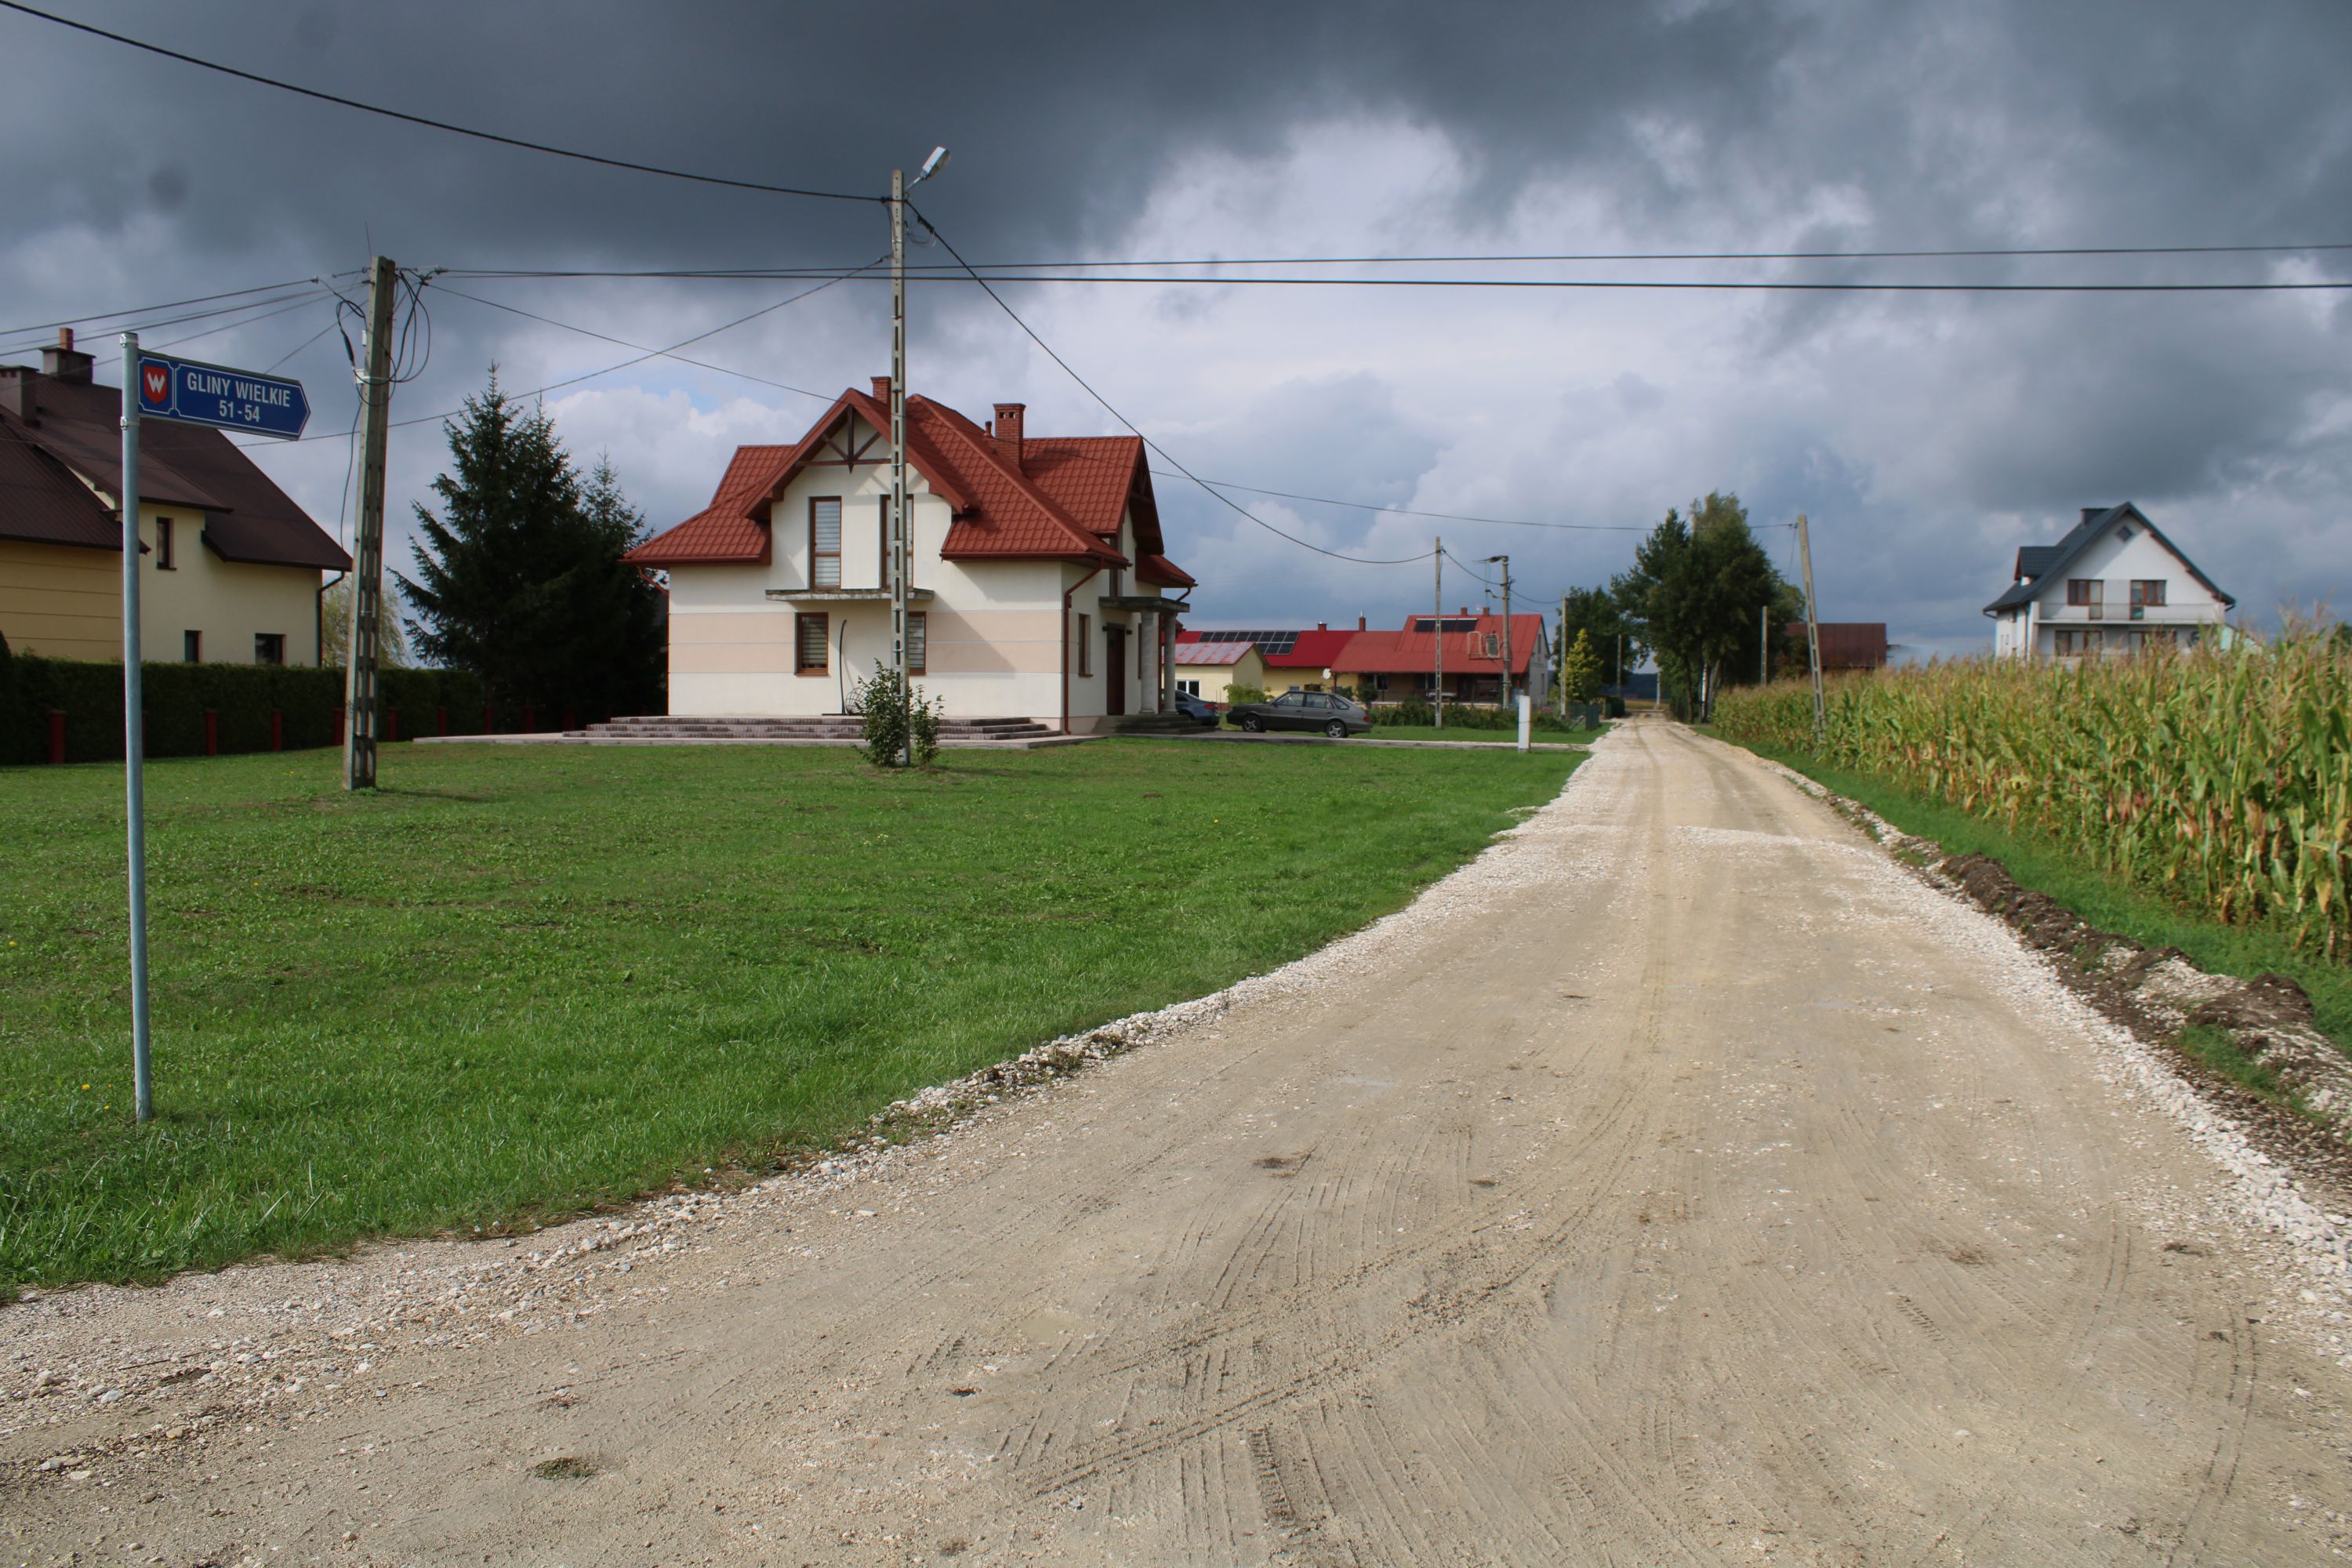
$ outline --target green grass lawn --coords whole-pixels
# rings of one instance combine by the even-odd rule
[[[1450,725],[1443,728],[1423,725],[1378,725],[1362,738],[1375,740],[1425,740],[1495,743],[1516,747],[1517,728],[1496,730]],[[1590,744],[1602,731],[1577,730],[1563,731],[1535,728],[1529,736],[1533,743]]]
[[[0,1288],[157,1276],[262,1253],[299,1256],[367,1237],[509,1226],[824,1144],[897,1098],[1109,1018],[1201,994],[1281,963],[1400,906],[1559,787],[1576,757],[1354,747],[1171,747],[1137,740],[1033,752],[951,752],[929,774],[877,774],[843,749],[389,747],[379,795],[345,796],[332,752],[155,763],[147,772],[157,1121],[132,1123],[120,769],[103,765],[0,771]]]
[[[1801,755],[1740,742],[1866,806],[1906,832],[1935,840],[1949,852],[1981,854],[2000,860],[2019,884],[2047,895],[2095,926],[2154,947],[2176,946],[2206,971],[2249,978],[2269,971],[2285,975],[2301,984],[2313,1001],[2317,1026],[2340,1047],[2352,1047],[2352,966],[2331,963],[2315,951],[2296,951],[2289,935],[2275,925],[2229,926],[2071,856],[2037,833],[2014,832],[1865,775],[1845,773]]]

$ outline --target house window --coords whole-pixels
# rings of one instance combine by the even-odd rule
[[[1090,617],[1085,614],[1077,616],[1076,649],[1076,674],[1082,678],[1089,677],[1091,673],[1090,646]]]
[[[183,661],[191,664],[201,663],[202,632],[198,630],[184,630]]]
[[[156,569],[168,571],[176,569],[174,525],[173,519],[159,517],[156,521],[157,538],[156,550]]]
[[[797,674],[825,674],[828,668],[829,623],[827,614],[803,614],[795,615],[795,668]]]
[[[2102,653],[2104,634],[2097,630],[2062,629],[2055,631],[2055,652],[2059,658],[2082,657]]]
[[[927,617],[924,612],[910,611],[907,615],[905,646],[907,668],[910,674],[923,674],[927,672]]]
[[[2092,579],[2070,579],[2067,584],[2067,605],[2071,607],[2085,609],[2092,619],[2101,618],[2103,612],[2103,580]]]
[[[1500,658],[1500,637],[1498,633],[1489,632],[1483,635],[1483,658]]]
[[[2147,607],[2165,607],[2167,580],[2132,580],[2130,584],[2131,619],[2141,619]]]
[[[839,497],[813,498],[810,504],[811,587],[821,589],[837,589],[841,584],[841,548],[842,502]]]
[[[1201,682],[1196,679],[1179,679],[1175,684],[1178,691],[1198,698],[1200,694]]]
[[[254,662],[260,665],[282,666],[285,662],[285,637],[281,634],[264,633],[254,636]]]

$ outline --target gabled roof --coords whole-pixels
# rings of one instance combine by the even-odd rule
[[[955,411],[919,395],[906,399],[908,463],[950,508],[953,518],[941,552],[945,559],[1062,559],[1110,566],[1127,566],[1129,558],[1086,524],[1053,492],[1068,493],[1093,521],[1109,505],[1105,473],[1115,477],[1118,500],[1104,531],[1115,539],[1121,510],[1141,468],[1139,440],[1130,460],[1111,450],[1109,462],[1080,461],[1075,454],[1090,445],[1116,448],[1119,438],[1034,438],[1024,444],[1024,463],[1017,468],[990,435]],[[829,437],[855,416],[879,432],[889,427],[887,405],[868,394],[850,388],[835,400],[798,443],[786,447],[740,447],[709,508],[632,550],[627,559],[646,566],[764,562],[770,558],[770,509],[796,474],[821,457]],[[1046,447],[1049,458],[1043,474],[1028,472],[1027,456]],[[1150,539],[1138,545],[1158,548],[1156,514]]]
[[[122,531],[110,507],[91,490],[116,497],[121,489],[121,389],[17,366],[0,367],[9,384],[7,407],[0,410],[0,464],[5,464],[7,487],[0,489],[0,536],[121,550]],[[204,542],[227,561],[337,571],[350,569],[351,557],[220,430],[158,419],[141,422],[140,500],[146,504],[182,508],[202,516]]]
[[[2048,579],[2061,575],[2113,526],[2129,520],[2136,522],[2174,556],[2191,575],[2228,607],[2234,607],[2235,598],[2221,589],[2133,503],[2126,502],[2107,508],[2084,508],[2077,524],[2055,545],[2021,547],[2016,563],[2019,580],[1983,609],[1987,616],[2015,607],[2040,596]]]
[[[1174,643],[1171,660],[1176,666],[1221,667],[1235,665],[1250,655],[1257,651],[1253,644],[1244,641],[1204,641],[1195,638],[1182,638]]]
[[[1352,629],[1332,630],[1318,628],[1315,630],[1299,632],[1287,652],[1266,655],[1265,661],[1269,668],[1311,668],[1318,670],[1334,668],[1336,658],[1358,633]]]
[[[1160,553],[1146,553],[1138,561],[1136,570],[1139,580],[1160,586],[1188,589],[1197,586],[1196,580]]]
[[[1409,629],[1431,617],[1415,617],[1404,630],[1353,632],[1331,666],[1336,673],[1420,673],[1433,669],[1436,632]],[[1502,616],[1481,613],[1473,630],[1444,633],[1444,668],[1450,674],[1498,675],[1502,660],[1483,655],[1485,635],[1503,631]],[[1544,638],[1544,617],[1538,614],[1514,614],[1510,618],[1512,674],[1526,674]],[[1467,617],[1447,616],[1448,625]]]

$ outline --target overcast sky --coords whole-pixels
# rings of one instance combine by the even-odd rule
[[[410,111],[605,154],[770,183],[869,193],[943,142],[954,161],[919,199],[942,233],[972,260],[2264,244],[2352,241],[2352,5],[2312,4],[1664,4],[787,6],[743,4],[286,5],[280,0],[47,0],[50,9],[194,54]],[[2134,500],[2256,619],[2352,593],[2352,300],[2340,293],[1952,296],[1031,284],[1008,289],[1013,306],[1118,409],[1201,476],[1391,508],[1633,529],[1712,489],[1735,489],[1765,525],[1811,515],[1823,617],[1878,621],[1918,653],[1983,649],[2017,543],[2054,540],[2084,506]],[[373,247],[410,268],[854,268],[887,247],[879,206],[777,197],[572,163],[355,114],[0,12],[10,87],[0,100],[0,328],[361,268]],[[574,454],[605,454],[656,527],[699,509],[736,443],[795,440],[822,404],[762,382],[829,395],[887,368],[887,289],[849,282],[683,351],[760,381],[655,359],[546,395]],[[430,289],[431,362],[395,395],[395,419],[441,414],[498,373],[520,392],[614,365],[629,351],[458,297],[458,289],[635,343],[664,345],[784,298],[788,282],[457,280]],[[1171,554],[1201,578],[1196,625],[1391,624],[1431,601],[1428,565],[1354,565],[1311,554],[1167,477],[1157,480]],[[2020,281],[2352,278],[2352,251],[2294,256],[1408,267],[1404,276]],[[1033,433],[1109,433],[1120,426],[969,285],[927,285],[911,308],[911,385],[983,419],[992,401],[1026,401]],[[301,375],[316,405],[311,440],[257,456],[331,530],[341,513],[354,396],[329,303],[145,328],[191,356]],[[1523,599],[1603,581],[1627,565],[1635,534],[1453,522],[1238,495],[1264,521],[1346,554],[1509,553]],[[390,561],[406,565],[408,512],[446,455],[436,424],[394,431]],[[0,332],[0,360],[26,361],[49,331]],[[110,382],[113,321],[85,336]],[[1485,593],[1450,566],[1449,604]]]

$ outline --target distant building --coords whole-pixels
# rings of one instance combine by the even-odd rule
[[[1822,666],[1824,671],[1879,669],[1886,665],[1889,647],[1885,623],[1818,623]],[[1789,622],[1783,631],[1800,650],[1805,647],[1807,632],[1804,621]]]
[[[1268,678],[1265,659],[1253,641],[1238,638],[1221,638],[1213,634],[1206,637],[1189,634],[1176,642],[1171,657],[1177,689],[1214,703],[1226,703],[1230,688],[1236,686],[1265,690]]]
[[[220,430],[153,419],[141,424],[138,543],[142,554],[140,637],[146,660],[311,665],[319,663],[321,574],[349,570],[350,556]],[[105,661],[122,658],[120,389],[94,383],[92,355],[76,350],[68,329],[43,354],[42,367],[0,366],[0,635],[18,653]]]
[[[1447,701],[1494,704],[1524,692],[1538,706],[1545,702],[1550,671],[1550,654],[1545,617],[1539,614],[1513,614],[1506,636],[1503,616],[1488,613],[1473,614],[1465,607],[1454,616],[1411,617],[1401,630],[1356,631],[1332,658],[1330,674],[1340,686],[1360,689],[1369,685],[1370,701],[1429,700],[1436,689],[1441,639],[1444,689]],[[1505,691],[1505,656],[1508,658],[1508,693]]]
[[[2055,544],[2019,548],[2011,586],[1984,609],[1995,621],[1996,657],[2068,659],[2126,655],[2151,645],[2187,646],[2221,632],[2235,599],[2222,591],[2131,502],[2083,509],[2077,525]]]

